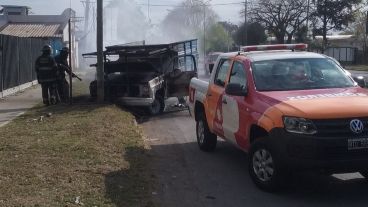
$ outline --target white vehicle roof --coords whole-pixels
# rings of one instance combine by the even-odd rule
[[[280,59],[290,59],[309,58],[326,58],[325,56],[317,53],[309,52],[303,52],[295,51],[297,52],[289,51],[264,51],[260,52],[252,52],[244,54],[246,56],[252,60],[253,61],[275,60]]]
[[[222,58],[229,58],[233,57],[237,55],[242,55],[247,57],[251,59],[253,61],[251,62],[258,61],[272,60],[283,59],[289,59],[310,58],[326,58],[326,56],[321,54],[310,52],[299,51],[283,50],[279,50],[275,51],[262,51],[242,52],[238,52],[224,53],[219,56]]]

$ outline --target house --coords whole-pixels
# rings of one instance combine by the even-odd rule
[[[326,37],[328,42],[328,46],[337,48],[338,47],[352,48],[356,48],[359,50],[363,50],[363,46],[362,42],[357,39],[354,35],[327,35]],[[323,39],[323,36],[315,36],[316,41],[320,43],[322,43]]]
[[[74,69],[78,67],[78,43],[75,36],[75,12],[71,9],[66,9],[61,15],[30,15],[31,8],[26,6],[6,5],[2,5],[0,9],[0,37],[0,97],[11,94],[28,86],[33,84],[35,79],[33,66],[34,57],[41,54],[40,48],[45,44],[50,44],[53,49],[53,53],[55,56],[62,47],[71,45],[71,65]],[[28,77],[22,77],[23,74],[28,74]]]
[[[54,50],[54,54],[56,54],[58,49],[60,49],[64,46],[69,46],[69,20],[75,18],[75,12],[71,9],[66,9],[61,15],[29,15],[31,7],[25,6],[5,5],[1,5],[2,9],[0,11],[3,15],[0,15],[0,34],[19,37],[32,38],[40,38],[49,40]],[[72,66],[78,67],[78,44],[75,37],[75,25],[74,21],[70,21],[71,29],[71,35],[72,54],[76,54],[72,56]]]

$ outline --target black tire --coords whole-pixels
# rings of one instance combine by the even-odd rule
[[[164,99],[162,97],[158,96],[156,96],[156,99],[155,97],[154,101],[151,106],[148,107],[148,113],[151,115],[156,115],[161,114],[164,110],[165,106]]]
[[[272,149],[267,143],[265,138],[260,138],[254,142],[251,146],[249,153],[249,173],[252,180],[258,188],[264,191],[269,192],[275,192],[279,191],[283,188],[285,179],[285,173],[280,166],[276,155]]]
[[[214,151],[216,147],[217,143],[217,136],[214,134],[210,132],[206,119],[204,115],[201,115],[196,123],[196,128],[197,142],[199,146],[200,149],[207,152]]]

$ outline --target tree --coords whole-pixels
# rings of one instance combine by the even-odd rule
[[[211,25],[215,24],[218,17],[216,13],[207,5],[201,0],[194,1],[192,0],[185,0],[179,5],[170,11],[164,19],[161,25],[163,31],[168,37],[175,38],[173,40],[180,40],[188,38],[192,38],[199,35],[203,33],[205,27],[207,31],[211,26]]]
[[[146,35],[150,27],[148,22],[144,14],[141,9],[138,5],[132,1],[128,0],[113,0],[108,3],[104,9],[105,16],[104,17],[104,29],[105,41],[107,39],[111,41],[114,39],[114,42],[105,42],[107,45],[114,44],[119,44],[141,40],[146,40]],[[125,22],[122,24],[120,20],[130,20]]]
[[[301,27],[296,31],[295,36],[295,41],[298,43],[303,43],[307,42],[308,38],[307,36],[308,34],[308,27],[304,25],[304,26]]]
[[[307,9],[308,5],[306,0],[258,0],[255,4],[250,10],[249,14],[254,22],[258,22],[264,25],[267,30],[274,35],[279,43],[285,43],[285,37],[287,37],[287,42],[290,43],[294,35],[298,30],[303,25],[307,18]]]
[[[355,17],[355,22],[353,22],[351,26],[347,32],[348,32],[356,37],[361,43],[365,52],[367,52],[368,42],[367,26],[368,22],[367,18],[367,12],[357,11]]]
[[[220,22],[216,24],[212,25],[209,30],[209,34],[210,34],[206,40],[206,52],[214,51],[218,51],[225,52],[229,51],[231,46],[233,45],[233,41],[231,36],[229,32],[225,30],[225,29]]]
[[[345,27],[351,22],[353,22],[355,18],[354,15],[354,6],[358,5],[362,0],[317,0],[316,5],[316,9],[311,15],[314,22],[314,35],[318,34],[323,36],[323,42],[322,47],[324,51],[327,45],[327,33],[332,30],[341,30]]]
[[[240,26],[233,36],[234,40],[237,45],[243,45],[244,33],[247,32],[247,45],[258,45],[265,42],[267,40],[267,36],[264,28],[260,23],[254,22],[255,23],[250,23],[246,28],[244,24]],[[244,30],[247,28],[247,31]]]
[[[234,24],[230,22],[222,21],[223,22],[219,22],[217,23],[223,26],[223,27],[228,33],[232,35],[239,29],[238,25]]]

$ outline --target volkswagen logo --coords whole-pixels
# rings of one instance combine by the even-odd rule
[[[350,127],[351,131],[357,134],[359,134],[363,132],[364,130],[364,126],[362,121],[357,119],[355,119],[350,122]]]

